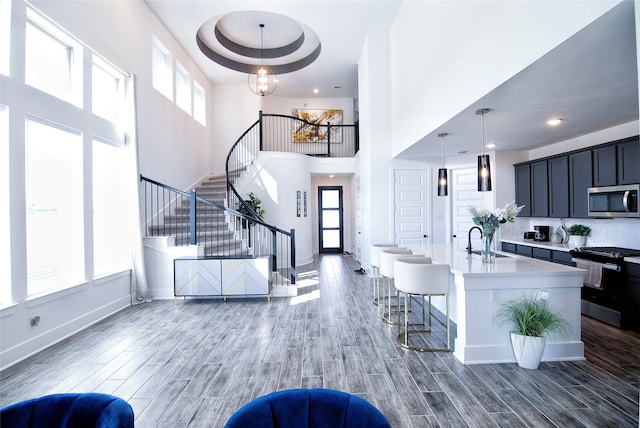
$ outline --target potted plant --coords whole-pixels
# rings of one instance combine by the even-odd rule
[[[588,226],[580,224],[574,224],[569,227],[567,231],[569,235],[569,241],[573,247],[580,247],[585,246],[586,242],[586,238],[590,235],[592,229]]]
[[[501,325],[506,324],[510,325],[513,329],[511,333],[511,343],[517,363],[520,367],[530,369],[537,369],[543,353],[546,342],[546,334],[563,331],[566,327],[566,323],[559,313],[554,311],[549,308],[547,300],[525,296],[505,302],[499,307],[496,317]]]
[[[238,204],[237,211],[245,215],[250,216],[255,215],[247,209],[247,205],[259,218],[259,219],[263,219],[263,217],[265,210],[260,207],[261,201],[253,192],[247,193],[248,199],[244,201],[244,205],[243,203]],[[245,229],[247,226],[246,220],[243,219],[242,224]]]

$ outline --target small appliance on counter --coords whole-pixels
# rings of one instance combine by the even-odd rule
[[[535,237],[534,239],[535,241],[544,242],[548,242],[550,239],[550,226],[534,226],[535,233]]]
[[[524,239],[527,240],[534,240],[535,238],[536,232],[528,231],[529,232],[524,232]]]

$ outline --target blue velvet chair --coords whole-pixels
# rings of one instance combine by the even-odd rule
[[[130,428],[134,427],[134,414],[132,408],[125,400],[111,395],[95,393],[70,393],[50,395],[24,401],[11,405],[0,410],[0,427],[5,428],[27,427],[32,428]]]
[[[301,428],[306,427],[325,428],[390,428],[391,426],[381,412],[370,403],[363,399],[344,392],[326,389],[296,389],[276,392],[260,397],[248,403],[237,411],[226,423],[225,428]]]

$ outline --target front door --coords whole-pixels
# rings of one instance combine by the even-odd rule
[[[343,191],[342,186],[318,186],[319,228],[319,253],[342,253],[344,248],[343,239]]]

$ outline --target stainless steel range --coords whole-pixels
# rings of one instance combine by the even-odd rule
[[[627,279],[625,257],[631,257],[640,256],[640,250],[612,247],[582,247],[569,251],[578,268],[587,270],[582,291],[582,310],[583,314],[620,328],[634,328],[631,324],[632,312],[639,310],[631,305],[630,292]]]

